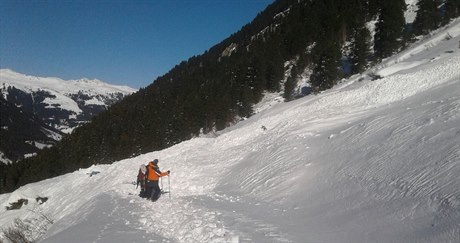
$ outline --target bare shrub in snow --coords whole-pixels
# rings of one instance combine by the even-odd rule
[[[51,216],[44,213],[40,210],[35,209],[30,211],[34,213],[34,217],[28,219],[22,220],[18,218],[15,219],[13,224],[7,228],[1,230],[1,234],[4,236],[2,237],[8,241],[6,242],[19,243],[23,243],[36,242],[46,233],[48,229],[54,222],[51,217]]]
[[[31,226],[20,219],[15,219],[13,225],[5,229],[2,229],[2,233],[5,239],[6,239],[10,242],[15,243],[27,243],[32,242],[34,241],[27,236],[30,235],[32,231]]]

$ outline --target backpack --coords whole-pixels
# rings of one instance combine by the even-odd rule
[[[138,172],[137,179],[137,186],[141,185],[141,189],[142,191],[145,187],[145,182],[146,166],[142,164],[141,165]]]

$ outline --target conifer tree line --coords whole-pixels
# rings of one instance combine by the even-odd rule
[[[390,56],[401,49],[416,36],[426,34],[442,25],[459,16],[460,0],[419,0],[417,18],[411,26],[406,25],[404,17],[405,0],[279,0],[270,5],[251,22],[229,37],[199,56],[194,56],[180,63],[164,75],[156,79],[153,83],[94,117],[91,122],[78,128],[54,147],[45,149],[36,156],[10,165],[0,165],[0,192],[8,192],[24,184],[60,175],[95,164],[105,164],[151,151],[163,149],[200,134],[223,129],[243,118],[253,115],[252,106],[262,99],[264,92],[283,92],[287,101],[292,100],[297,78],[307,69],[311,70],[310,83],[316,92],[331,88],[342,78],[364,71],[369,65]],[[372,37],[367,24],[376,20],[375,33]],[[287,69],[291,75],[285,77]]]

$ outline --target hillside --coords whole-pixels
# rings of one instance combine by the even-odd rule
[[[25,157],[34,156],[39,150],[56,144],[61,139],[64,134],[60,131],[47,125],[40,119],[32,114],[26,112],[9,102],[0,97],[0,112],[1,116],[0,123],[0,163],[11,163]]]
[[[44,225],[48,230],[41,242],[95,241],[109,242],[330,242],[460,242],[460,180],[460,114],[460,23],[458,19],[448,26],[423,39],[398,55],[385,59],[382,63],[363,73],[344,80],[332,89],[290,102],[274,105],[244,121],[217,133],[217,137],[197,137],[165,149],[118,161],[110,165],[97,165],[58,177],[26,185],[11,193],[0,195],[0,226],[4,227],[12,222],[14,218],[30,219],[42,214],[54,219],[52,225]],[[135,180],[139,166],[155,158],[160,160],[160,168],[172,171],[171,177],[162,181],[163,188],[171,191],[154,203],[136,196],[137,191],[131,181]],[[29,200],[29,204],[18,210],[6,211],[5,206],[22,198]],[[44,204],[35,203],[37,196],[50,198]]]
[[[0,163],[15,162],[35,155],[44,148],[51,147],[60,141],[64,134],[70,133],[77,127],[89,122],[92,117],[105,110],[110,106],[137,90],[128,87],[111,85],[98,80],[81,79],[77,80],[66,80],[50,77],[45,78],[21,74],[8,69],[0,69],[0,88],[2,102],[1,125]]]

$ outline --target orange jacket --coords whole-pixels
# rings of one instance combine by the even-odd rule
[[[160,177],[169,175],[168,172],[162,172],[160,171],[158,166],[153,164],[153,162],[150,162],[147,167],[147,180],[152,181],[158,181]]]

